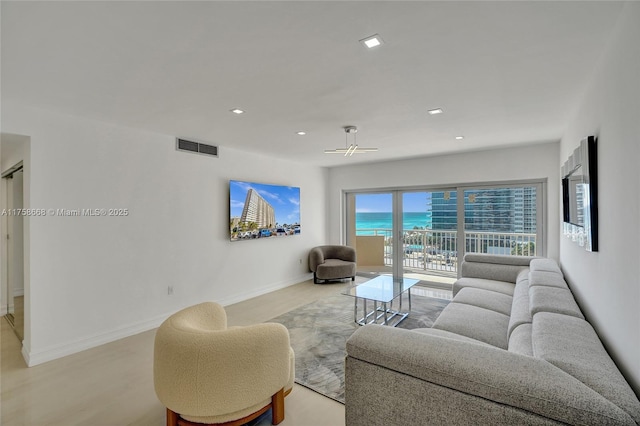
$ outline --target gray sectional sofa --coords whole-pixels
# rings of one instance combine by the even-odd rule
[[[640,401],[609,356],[593,328],[584,318],[557,264],[551,259],[511,256],[467,254],[461,266],[461,278],[454,284],[454,298],[430,329],[406,330],[369,324],[357,330],[348,340],[345,374],[346,426],[478,424],[503,425],[636,425],[640,424]]]

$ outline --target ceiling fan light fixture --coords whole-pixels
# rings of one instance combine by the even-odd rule
[[[345,136],[345,148],[338,148],[330,150],[324,150],[324,154],[343,154],[343,156],[348,157],[352,156],[354,154],[360,154],[370,152],[377,152],[379,148],[362,148],[357,145],[356,140],[357,126],[344,126]],[[354,140],[352,144],[348,144],[348,137],[349,133],[354,135]]]
[[[350,156],[354,154],[361,154],[371,152],[377,152],[379,148],[362,148],[358,146],[357,145],[357,150],[353,148],[350,150],[349,155]],[[342,154],[344,155],[350,149],[348,148],[339,148],[330,150],[329,149],[325,150],[324,151],[325,154]]]

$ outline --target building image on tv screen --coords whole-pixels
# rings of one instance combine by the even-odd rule
[[[250,182],[231,180],[229,185],[230,197],[230,236],[232,241],[244,240],[260,238],[293,236],[300,233],[300,188],[295,187],[265,184]]]

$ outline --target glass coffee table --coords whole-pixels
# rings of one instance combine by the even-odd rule
[[[395,327],[408,316],[411,310],[411,288],[420,281],[416,279],[404,278],[395,281],[392,276],[382,275],[362,283],[349,288],[343,294],[354,297],[354,320],[358,325],[373,324],[381,324]],[[402,308],[403,293],[407,293],[409,309],[405,312]],[[362,316],[359,316],[358,309],[359,302],[362,302]],[[398,299],[398,310],[393,309],[394,299]],[[372,309],[368,309],[368,301],[373,303]]]

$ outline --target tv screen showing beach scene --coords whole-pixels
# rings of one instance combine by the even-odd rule
[[[234,180],[230,180],[229,186],[230,198],[230,241],[248,240],[262,238],[275,238],[295,236],[301,233],[300,218],[300,187],[276,185]]]

